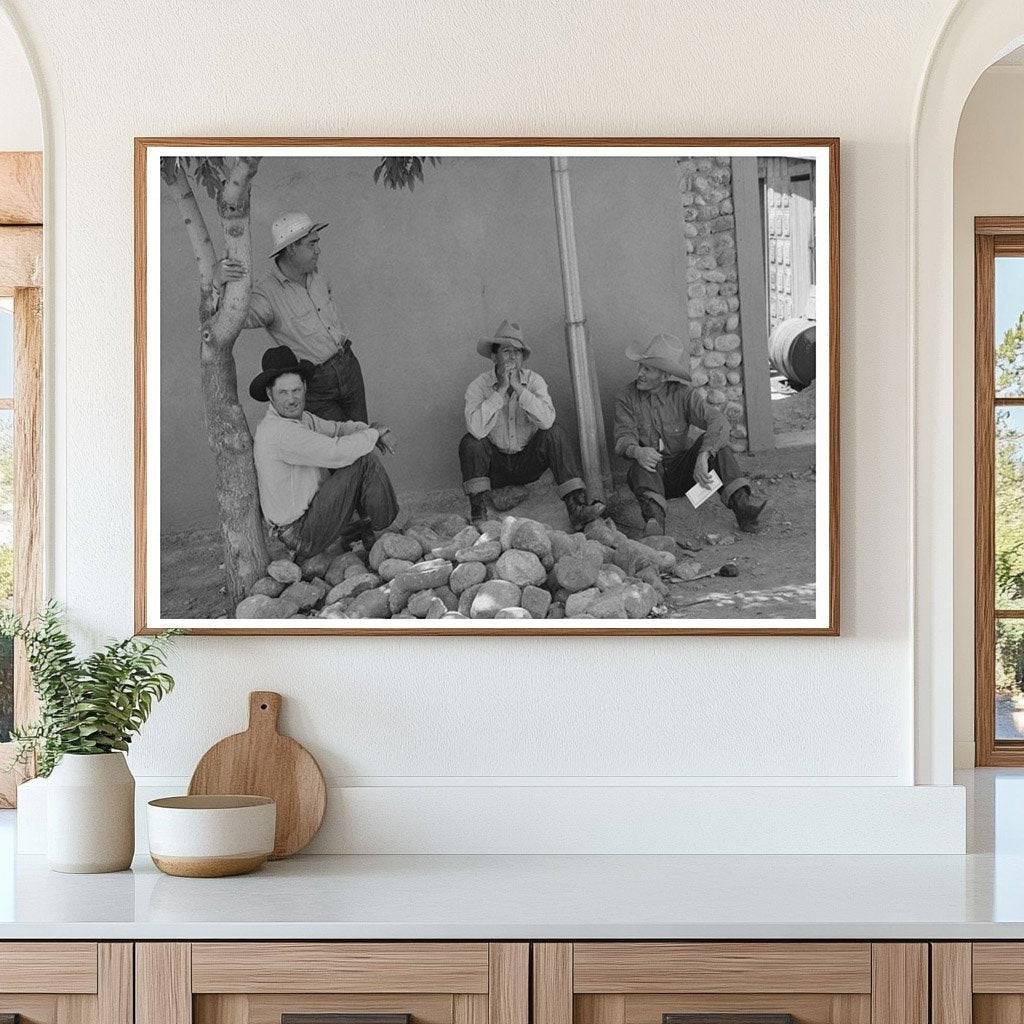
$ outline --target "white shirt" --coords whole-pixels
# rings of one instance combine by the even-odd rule
[[[360,422],[338,422],[324,420],[304,411],[300,419],[282,418],[270,405],[266,414],[255,429],[254,458],[258,480],[261,507],[266,520],[278,526],[288,525],[303,515],[330,469],[348,466],[373,450],[379,436],[378,431]]]
[[[520,452],[538,429],[550,429],[555,420],[555,410],[543,378],[535,371],[522,369],[524,388],[520,395],[506,393],[507,389],[495,390],[497,380],[493,368],[475,378],[468,387],[465,398],[465,418],[468,431],[476,438],[488,437],[493,444],[503,452],[510,453]]]

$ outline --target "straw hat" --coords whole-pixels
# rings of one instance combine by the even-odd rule
[[[289,245],[314,231],[319,231],[328,226],[328,223],[314,223],[307,214],[300,212],[293,212],[283,214],[274,220],[271,226],[272,243],[274,247],[268,254],[268,258],[273,258]]]
[[[491,359],[495,346],[506,344],[512,345],[523,351],[525,357],[529,357],[531,350],[524,340],[520,324],[504,319],[493,337],[479,340],[476,345],[477,352],[486,358]]]

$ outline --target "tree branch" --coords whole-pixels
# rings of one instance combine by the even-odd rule
[[[252,258],[250,212],[251,183],[258,169],[260,158],[244,156],[237,158],[231,167],[218,199],[218,210],[225,238],[225,256],[240,263],[245,273],[237,280],[227,282],[222,302],[214,320],[211,340],[218,345],[233,345],[244,323],[250,302],[252,279]]]
[[[216,255],[209,231],[188,177],[183,168],[176,166],[173,179],[168,181],[168,185],[181,215],[191,243],[198,271],[200,287],[200,321],[205,322],[213,316],[217,306],[214,279]]]

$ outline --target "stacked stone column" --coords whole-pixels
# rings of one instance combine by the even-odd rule
[[[737,274],[736,231],[733,211],[731,159],[727,157],[698,157],[678,159],[680,196],[687,258],[687,310],[691,348],[690,360],[692,381],[710,405],[723,409],[732,424],[730,444],[737,452],[747,449]]]

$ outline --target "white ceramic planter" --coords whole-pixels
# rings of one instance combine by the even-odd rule
[[[129,869],[134,853],[134,803],[135,781],[121,752],[91,755],[65,754],[47,780],[47,862],[51,870],[70,873],[101,873]]]

